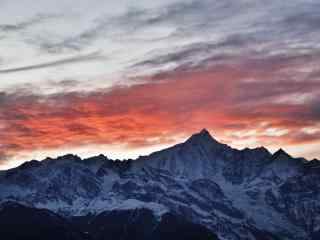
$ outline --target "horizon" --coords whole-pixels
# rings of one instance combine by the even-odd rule
[[[128,0],[121,1],[81,0],[75,5],[73,0],[54,2],[47,0],[34,0],[31,4],[26,0],[0,1],[0,169],[8,169],[29,160],[72,153],[85,157],[105,153],[112,158],[126,159],[149,154],[181,142],[200,129],[206,128],[220,141],[238,149],[263,146],[272,152],[282,148],[291,155],[308,159],[320,159],[320,72],[318,68],[320,57],[319,2],[295,0],[284,2],[272,0],[266,4],[261,1],[164,0],[152,2],[145,0],[134,3]]]
[[[110,157],[107,152],[103,153],[99,153],[94,155],[82,156],[71,152],[67,152],[60,155],[52,156],[46,156],[45,158],[41,159],[31,159],[20,162],[19,163],[18,165],[12,166],[9,168],[0,168],[0,171],[4,171],[16,168],[28,162],[35,161],[40,162],[53,159],[62,158],[66,156],[73,155],[71,156],[79,157],[81,161],[82,160],[90,159],[90,158],[102,156],[111,161],[126,161],[130,160],[135,161],[139,159],[141,157],[146,157],[154,153],[161,152],[176,146],[184,143],[193,137],[193,136],[201,134],[205,130],[208,135],[220,144],[225,144],[225,143],[218,140],[213,136],[211,134],[206,128],[203,128],[203,129],[199,131],[194,133],[190,136],[181,142],[176,143],[154,151],[147,153],[143,155],[136,155],[135,157],[131,158],[122,158],[124,159],[114,158]],[[240,149],[227,145],[232,148],[239,151],[243,151],[247,149],[252,150],[260,148],[264,148],[265,149],[269,152],[271,156],[275,155],[278,152],[283,151],[291,157],[294,158],[303,158],[300,156],[293,156],[282,148],[281,147],[274,151],[271,151],[267,148],[263,146],[253,147],[255,148],[245,147]],[[315,160],[320,161],[316,158],[312,159],[303,159],[310,161]]]

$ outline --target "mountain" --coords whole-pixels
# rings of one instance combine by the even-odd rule
[[[273,240],[279,239],[302,240],[319,240],[320,232],[320,164],[318,160],[307,161],[302,158],[294,158],[281,149],[273,154],[263,147],[252,149],[237,150],[215,140],[207,130],[203,130],[182,143],[134,160],[121,161],[109,159],[103,155],[83,159],[71,154],[54,159],[48,158],[42,161],[28,161],[16,168],[0,172],[0,229],[9,229],[4,227],[8,218],[12,220],[10,226],[14,229],[21,229],[33,237],[30,223],[24,227],[23,216],[27,219],[35,219],[33,226],[44,225],[42,239],[51,239],[46,233],[51,232],[53,227],[58,230],[53,232],[60,239],[65,239],[61,232],[71,239],[113,239],[225,239],[236,240],[240,239]],[[0,236],[13,236],[11,231],[6,233],[1,230]]]
[[[156,240],[164,239],[173,240],[189,240],[198,239],[217,240],[217,236],[203,226],[187,221],[180,217],[166,212],[159,221],[150,209],[145,209],[115,210],[109,211],[105,211],[96,215],[80,216],[66,219],[48,210],[32,208],[16,203],[10,202],[2,203],[2,208],[0,214],[0,233],[1,239],[28,240],[101,240],[107,239],[118,240],[147,240],[151,239]]]

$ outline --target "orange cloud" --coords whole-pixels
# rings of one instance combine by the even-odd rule
[[[111,89],[103,89],[87,93],[75,92],[50,95],[40,95],[21,93],[0,93],[0,118],[1,134],[0,157],[9,159],[23,151],[29,151],[53,149],[65,146],[78,146],[90,144],[126,144],[128,148],[134,148],[151,145],[173,143],[177,135],[186,136],[205,127],[209,129],[221,139],[231,143],[253,139],[257,145],[276,145],[283,146],[293,144],[303,144],[319,141],[319,125],[320,113],[317,100],[319,95],[320,83],[316,81],[301,82],[283,81],[270,81],[270,75],[257,71],[253,74],[244,70],[222,66],[200,71],[176,71],[157,78],[151,78],[146,83],[132,86],[118,86]],[[296,103],[295,94],[308,94],[313,97],[308,100]],[[314,128],[312,132],[304,131],[305,127]],[[285,96],[290,100],[284,101],[280,100]],[[260,81],[252,81],[252,76]]]

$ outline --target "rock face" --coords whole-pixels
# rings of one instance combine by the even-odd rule
[[[123,238],[122,239],[155,239],[187,239],[187,236],[198,236],[191,239],[214,239],[214,232],[221,239],[282,239],[313,240],[318,239],[320,230],[320,164],[318,160],[307,161],[301,158],[293,158],[281,149],[273,155],[264,148],[237,150],[215,140],[206,129],[192,136],[185,142],[172,147],[135,160],[121,161],[113,161],[102,155],[83,160],[73,155],[67,155],[54,159],[27,162],[16,168],[0,172],[0,213],[4,211],[6,204],[14,202],[35,210],[50,211],[49,215],[62,219],[58,226],[68,226],[68,232],[77,239],[82,239],[83,232],[90,232],[83,237],[93,237],[93,239],[107,239],[111,231],[123,236],[128,215],[139,213],[139,223],[130,229],[132,238]],[[97,222],[93,227],[83,224],[82,218]],[[101,225],[106,230],[94,229]],[[138,231],[138,237],[134,238],[134,231]],[[161,228],[166,221],[171,223]],[[138,225],[149,226],[141,229]],[[146,229],[157,229],[150,232]],[[111,224],[118,219],[116,225]],[[170,233],[174,235],[162,235]]]

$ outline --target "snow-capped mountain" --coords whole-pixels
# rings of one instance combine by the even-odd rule
[[[74,155],[67,155],[54,159],[48,158],[42,161],[29,161],[16,168],[0,172],[0,224],[1,222],[1,212],[16,203],[21,207],[35,209],[44,209],[64,219],[90,218],[100,217],[98,223],[104,225],[101,216],[109,216],[105,223],[110,223],[110,217],[119,214],[130,214],[134,211],[153,213],[153,221],[158,222],[153,229],[157,229],[166,217],[173,216],[196,226],[202,226],[220,239],[283,239],[312,240],[320,239],[320,173],[320,160],[307,161],[301,158],[293,158],[281,149],[273,154],[264,148],[237,150],[218,142],[206,130],[202,130],[183,143],[135,160],[115,161],[101,155],[83,160]],[[138,237],[142,239],[156,239],[154,234],[149,238]]]

